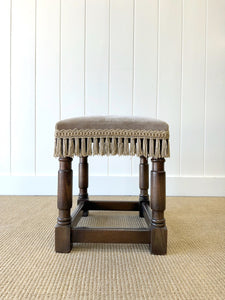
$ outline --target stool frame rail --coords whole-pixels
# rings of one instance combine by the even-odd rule
[[[167,229],[164,218],[165,202],[165,175],[164,166],[165,158],[156,159],[152,158],[151,183],[151,202],[148,195],[149,184],[149,170],[148,159],[143,156],[140,157],[139,174],[139,183],[140,193],[138,201],[110,201],[90,200],[88,194],[88,156],[80,157],[79,168],[79,193],[76,207],[71,215],[72,199],[72,188],[73,174],[71,166],[72,158],[68,157],[64,158],[59,158],[58,185],[58,191],[57,204],[59,212],[55,229],[55,252],[68,253],[72,250],[73,243],[138,243],[149,244],[150,250],[152,254],[164,255],[167,251]],[[103,228],[81,227],[77,226],[82,217],[88,217],[90,210],[135,211],[139,211],[139,217],[143,217],[147,225],[145,228]]]

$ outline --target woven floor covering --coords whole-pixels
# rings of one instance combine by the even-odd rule
[[[105,299],[217,299],[225,299],[225,198],[167,198],[166,218],[168,230],[168,254],[164,256],[155,256],[150,254],[148,245],[126,244],[76,244],[70,254],[60,254],[54,252],[54,228],[57,216],[56,197],[25,197],[1,196],[0,204],[0,299]],[[99,212],[90,212],[90,219],[84,218],[80,221],[84,226],[88,224],[94,226],[117,226],[138,227],[144,225],[135,212],[130,214],[118,212],[117,213],[105,212],[100,217]],[[133,197],[104,197],[108,199],[137,200]]]

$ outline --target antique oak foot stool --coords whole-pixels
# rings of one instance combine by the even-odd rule
[[[66,253],[71,251],[73,243],[145,243],[150,245],[150,250],[152,254],[166,254],[167,248],[167,230],[164,217],[165,203],[165,174],[164,167],[165,157],[169,157],[169,129],[167,123],[157,120],[148,118],[134,117],[102,116],[93,116],[91,117],[81,117],[63,120],[57,123],[55,129],[55,149],[54,156],[59,157],[58,188],[58,197],[57,201],[59,212],[55,229],[55,248],[56,252]],[[140,157],[139,173],[139,183],[140,193],[138,201],[95,201],[89,200],[88,191],[88,155],[120,155],[133,156],[135,155]],[[137,211],[139,211],[139,216],[144,218],[147,224],[146,228],[99,228],[79,227],[77,225],[82,216],[88,218],[88,212],[92,210]],[[72,160],[74,156],[80,156],[79,169],[79,194],[76,208],[72,214],[70,212],[72,205],[72,187],[73,175],[71,167]],[[152,164],[151,179],[151,199],[150,201],[148,191],[149,185],[149,173],[148,158],[151,157]]]

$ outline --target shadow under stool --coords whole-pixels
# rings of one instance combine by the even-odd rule
[[[55,149],[54,156],[59,158],[58,185],[58,191],[57,204],[59,212],[55,229],[55,252],[67,253],[71,251],[73,243],[140,243],[149,244],[151,253],[161,255],[166,254],[167,248],[167,228],[165,222],[164,215],[166,194],[165,189],[165,174],[164,167],[165,157],[169,157],[169,129],[168,124],[162,121],[154,119],[138,117],[96,116],[90,117],[81,117],[63,120],[57,123],[55,129]],[[133,156],[135,155],[140,157],[139,173],[139,186],[140,192],[138,201],[98,201],[90,200],[88,194],[88,156],[93,155],[120,155]],[[139,211],[139,217],[143,218],[148,226],[144,228],[101,228],[81,227],[77,226],[81,217],[87,217],[90,210],[135,211]],[[71,165],[74,156],[79,156],[79,194],[76,208],[71,215],[73,173]],[[148,194],[149,184],[149,169],[148,158],[151,157],[152,164],[151,175],[151,201]]]

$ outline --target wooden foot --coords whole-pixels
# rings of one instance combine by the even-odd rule
[[[144,217],[143,213],[142,204],[143,203],[149,204],[149,196],[148,192],[149,186],[149,169],[148,160],[146,157],[142,156],[140,157],[139,174],[139,185],[140,191],[139,200],[140,208],[139,213],[139,217]]]
[[[161,255],[165,255],[167,251],[167,229],[165,225],[164,227],[160,228],[156,228],[152,227],[151,230],[151,239],[150,250],[152,254]]]
[[[57,224],[55,228],[55,252],[67,253],[71,251],[72,246],[71,233],[71,221],[70,210],[72,206],[72,178],[73,176],[71,166],[72,158],[67,157],[65,158],[59,158],[60,166],[58,173],[58,193],[57,204],[59,211],[59,215],[57,219]]]
[[[89,201],[89,198],[87,190],[88,188],[88,157],[80,157],[79,168],[79,189],[78,204],[81,202],[85,202]],[[88,210],[86,209],[84,209],[83,213],[83,217],[87,217],[88,215]],[[87,206],[88,205],[84,206],[87,207]]]
[[[158,255],[166,254],[167,250],[167,229],[165,223],[164,215],[165,205],[165,176],[164,165],[165,159],[161,158],[159,159],[152,159],[151,183],[151,206],[152,210],[151,231],[151,240],[150,249],[152,254],[160,254]]]
[[[70,252],[72,248],[71,233],[71,229],[70,225],[62,226],[61,226],[57,224],[55,227],[55,251],[61,253],[68,253]]]

